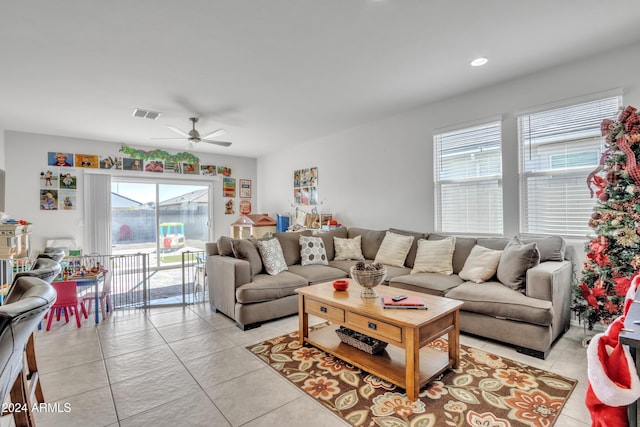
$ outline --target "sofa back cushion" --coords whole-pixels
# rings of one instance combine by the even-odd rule
[[[263,271],[263,266],[262,259],[258,247],[258,241],[254,237],[249,239],[240,239],[234,240],[232,244],[235,258],[249,261],[250,267],[250,273],[252,278]]]
[[[413,243],[414,237],[409,235],[401,235],[387,231],[374,260],[377,263],[385,264],[391,266],[404,267],[405,261]]]
[[[275,233],[275,238],[277,238],[280,244],[287,266],[301,263],[301,257],[299,239],[300,235],[310,236],[312,231],[306,230],[299,232],[291,232]]]
[[[233,249],[233,241],[239,239],[233,239],[227,236],[220,236],[218,240],[218,254],[224,256],[234,256]]]
[[[484,247],[495,250],[502,250],[510,243],[510,239],[498,237],[481,237],[477,239],[477,244]]]
[[[380,231],[361,228],[350,228],[348,231],[348,238],[353,238],[361,234],[361,246],[364,257],[369,260],[374,260],[387,231],[382,230]]]
[[[404,264],[409,268],[413,268],[415,264],[415,261],[418,248],[418,241],[421,239],[426,239],[427,237],[426,233],[408,231],[392,228],[390,228],[389,231],[396,234],[408,236],[413,236],[414,238]]]
[[[550,236],[542,238],[524,239],[521,241],[525,244],[535,242],[540,253],[540,262],[549,261],[557,261],[561,262],[565,260],[566,244],[563,238],[558,236]]]
[[[472,249],[476,244],[476,238],[456,236],[455,246],[452,263],[453,271],[454,274],[458,274],[462,269]],[[441,240],[449,236],[445,235],[432,233],[428,235],[428,240]]]
[[[329,261],[335,259],[335,252],[334,237],[342,238],[346,238],[348,234],[348,231],[346,227],[342,227],[336,229],[319,233],[313,235],[316,237],[320,237],[323,241],[325,246],[326,256]]]

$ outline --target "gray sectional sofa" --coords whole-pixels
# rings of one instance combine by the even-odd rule
[[[384,230],[372,230],[360,228],[341,228],[313,236],[322,237],[329,265],[301,265],[299,237],[301,233],[278,233],[274,236],[280,243],[288,269],[275,275],[266,274],[256,247],[257,241],[238,240],[222,237],[216,242],[207,244],[206,270],[212,311],[220,311],[235,321],[242,330],[259,326],[262,322],[298,313],[296,288],[347,277],[349,269],[357,260],[335,260],[334,237],[351,239],[360,236],[362,253],[368,262],[374,260],[387,232],[402,235],[412,235],[414,239],[403,266],[388,266],[385,285],[452,298],[465,302],[460,313],[461,331],[514,345],[518,351],[545,359],[553,342],[569,328],[573,254],[568,251],[562,238],[554,237],[535,239],[523,243],[535,242],[540,256],[538,264],[526,269],[526,280],[523,289],[515,290],[498,281],[496,275],[482,284],[461,279],[459,275],[474,246],[498,250],[505,249],[510,238],[456,236],[452,262],[453,275],[428,272],[410,274],[415,263],[419,240],[441,240],[448,236],[440,234],[415,232],[394,229]],[[312,235],[308,230],[303,235]]]

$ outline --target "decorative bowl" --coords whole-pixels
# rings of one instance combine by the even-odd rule
[[[350,269],[351,278],[364,288],[361,293],[361,297],[366,298],[377,298],[378,294],[374,288],[382,283],[386,276],[387,271],[384,267],[379,270],[358,270],[353,265]]]
[[[348,288],[349,284],[350,283],[346,280],[336,280],[333,282],[333,286],[336,291],[344,291]]]

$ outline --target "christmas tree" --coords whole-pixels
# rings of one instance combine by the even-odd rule
[[[637,162],[640,157],[640,118],[635,107],[630,106],[621,111],[618,121],[604,120],[601,126],[602,133],[606,141],[606,149],[601,158],[600,166],[590,174],[587,181],[593,197],[595,191],[597,201],[589,225],[598,235],[589,242],[580,282],[574,287],[573,310],[592,330],[594,324],[599,323],[608,324],[621,314],[625,295],[630,286],[632,278],[640,267],[640,170]]]

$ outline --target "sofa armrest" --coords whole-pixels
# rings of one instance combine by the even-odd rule
[[[570,307],[572,292],[573,264],[569,261],[546,261],[532,268],[527,271],[526,290],[526,294],[528,297],[551,301],[553,313],[553,338],[569,328],[570,318]]]
[[[565,292],[558,294],[558,290],[563,289],[568,292],[569,299],[571,292],[571,284],[572,266],[571,262],[567,261],[560,262],[556,261],[548,261],[540,263],[536,266],[529,269],[526,274],[526,296],[530,297],[554,302],[556,296],[563,297]]]
[[[235,320],[236,288],[251,281],[250,266],[249,261],[217,255],[212,256],[208,256],[206,260],[206,272],[208,279],[209,293],[210,303],[212,307],[220,311]]]
[[[217,255],[219,254],[217,242],[208,242],[206,243],[205,244],[205,250],[206,256],[210,256]]]

